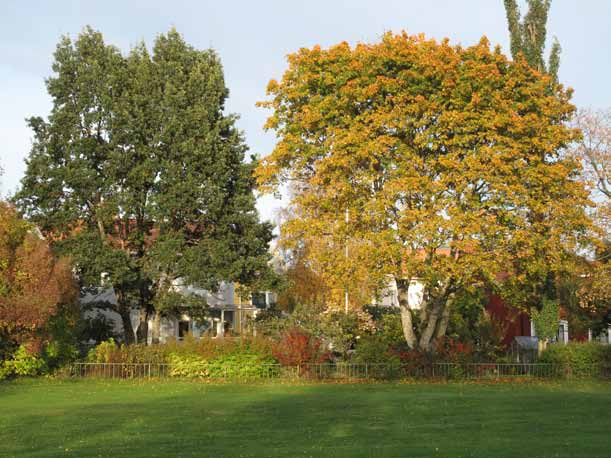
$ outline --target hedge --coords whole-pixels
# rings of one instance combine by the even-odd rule
[[[574,377],[590,377],[598,374],[602,367],[606,367],[611,366],[611,346],[592,342],[584,343],[572,342],[565,345],[561,344],[550,345],[542,354],[539,359],[539,363],[549,363],[562,366],[566,375]]]

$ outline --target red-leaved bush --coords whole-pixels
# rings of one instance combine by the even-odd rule
[[[438,361],[457,363],[463,363],[469,361],[473,354],[474,350],[472,344],[457,341],[447,337],[441,337],[435,343],[435,356]]]
[[[293,328],[284,333],[273,349],[273,356],[282,364],[286,366],[297,366],[321,363],[329,359],[330,355],[323,349],[321,340],[297,328]]]
[[[78,297],[78,289],[72,273],[71,267],[67,259],[57,259],[46,240],[40,238],[28,223],[21,219],[13,208],[0,201],[0,342],[12,342],[16,345],[25,344],[29,350],[37,352],[40,348],[43,336],[41,334],[52,316],[56,314],[62,306],[74,316],[78,315],[77,301]]]

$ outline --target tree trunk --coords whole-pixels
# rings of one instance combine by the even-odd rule
[[[147,344],[148,340],[148,321],[150,316],[150,312],[145,308],[141,308],[139,312],[139,322],[140,320],[139,326],[137,330],[137,337],[138,343],[142,343]]]
[[[135,338],[131,320],[130,312],[130,308],[124,306],[119,310],[119,315],[121,316],[124,332],[124,343],[128,345],[135,343]]]
[[[445,336],[449,322],[450,314],[451,302],[447,302],[445,306],[435,334],[435,340]]]
[[[409,306],[408,297],[409,280],[401,280],[396,280],[398,292],[398,297],[400,309],[402,326],[404,335],[406,342],[410,349],[415,349],[417,341],[413,326],[412,314]]]
[[[122,290],[116,287],[114,287],[117,304],[117,312],[120,316],[122,320],[123,327],[124,333],[124,343],[128,345],[134,343],[135,339],[134,332],[131,321],[131,307],[128,301],[125,300],[125,296]]]
[[[161,315],[160,312],[156,311],[154,313],[152,327],[152,344],[159,344],[160,342]]]
[[[430,314],[428,314],[428,319],[419,340],[419,347],[424,350],[429,351],[431,347],[431,342],[437,327],[438,321],[440,317],[442,305],[435,301],[432,305],[432,309]]]

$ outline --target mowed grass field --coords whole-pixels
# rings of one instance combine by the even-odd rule
[[[313,384],[212,385],[183,381],[65,381],[37,379],[0,384],[0,457],[401,457],[611,457],[611,383],[521,384],[359,384],[347,385]]]

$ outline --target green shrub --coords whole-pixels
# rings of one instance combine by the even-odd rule
[[[546,339],[550,340],[554,338],[558,331],[558,322],[560,318],[560,309],[558,303],[555,301],[543,298],[542,305],[540,310],[536,309],[531,309],[531,316],[537,335],[541,339]]]
[[[103,363],[119,363],[132,364],[136,363],[153,364],[170,364],[170,375],[184,377],[207,378],[236,378],[259,377],[265,376],[265,371],[269,370],[269,365],[277,362],[271,355],[272,351],[272,343],[266,339],[248,338],[238,339],[205,339],[197,340],[191,337],[182,342],[172,340],[165,344],[153,345],[124,345],[118,346],[113,339],[103,342],[90,351],[87,358],[89,362]]]
[[[54,340],[46,345],[43,350],[42,356],[47,366],[51,371],[67,365],[79,357],[79,351],[76,345],[70,343],[70,342]]]
[[[174,355],[170,355],[168,362],[171,364],[170,375],[177,377],[184,377],[201,378],[210,376],[209,366],[209,362],[196,355]]]
[[[103,315],[96,315],[96,316],[83,319],[81,323],[79,339],[85,342],[92,340],[99,343],[104,341],[121,337],[114,332],[114,322]]]
[[[0,370],[0,379],[6,378],[13,375],[18,376],[34,376],[38,375],[44,371],[46,367],[43,359],[30,353],[22,344],[17,350],[11,359],[4,361]]]
[[[376,323],[377,332],[376,333],[391,347],[396,350],[401,350],[407,348],[402,325],[401,318],[399,313],[384,313]]]
[[[191,336],[180,342],[171,340],[164,344],[152,345],[124,345],[118,346],[113,339],[103,342],[91,350],[88,355],[88,361],[103,363],[170,363],[170,355],[189,356],[197,356],[208,361],[224,355],[247,354],[254,354],[263,358],[272,356],[273,342],[265,338],[215,339],[204,338],[197,340]]]
[[[357,364],[366,365],[367,377],[388,379],[397,377],[401,370],[401,361],[399,356],[389,345],[388,340],[384,336],[376,335],[367,335],[358,340],[352,361]]]
[[[171,376],[195,378],[263,378],[268,376],[273,367],[275,360],[268,358],[261,358],[260,356],[252,354],[239,354],[227,356],[221,356],[211,360],[206,360],[199,356],[195,355],[182,355],[172,354],[169,358]]]
[[[400,359],[398,355],[391,350],[386,339],[373,335],[369,336],[365,336],[360,339],[356,347],[356,351],[353,360],[356,364],[375,364],[394,365],[398,366],[400,363]]]
[[[560,344],[550,345],[542,354],[539,360],[542,363],[549,363],[561,366],[564,372],[567,376],[578,377],[589,377],[596,374],[601,365],[611,365],[611,346],[592,342],[588,343],[576,343]]]
[[[4,380],[9,377],[12,373],[12,372],[9,368],[5,367],[5,362],[4,360],[0,366],[0,381]]]
[[[90,350],[87,356],[88,362],[102,363],[119,362],[125,362],[113,360],[117,358],[118,348],[113,338],[110,338],[109,340],[101,342],[100,344]]]
[[[67,365],[79,357],[79,340],[80,310],[78,306],[74,304],[67,304],[59,306],[57,313],[50,318],[46,324],[45,329],[46,338],[45,343],[41,349],[41,355],[50,371],[54,371],[59,368]]]

